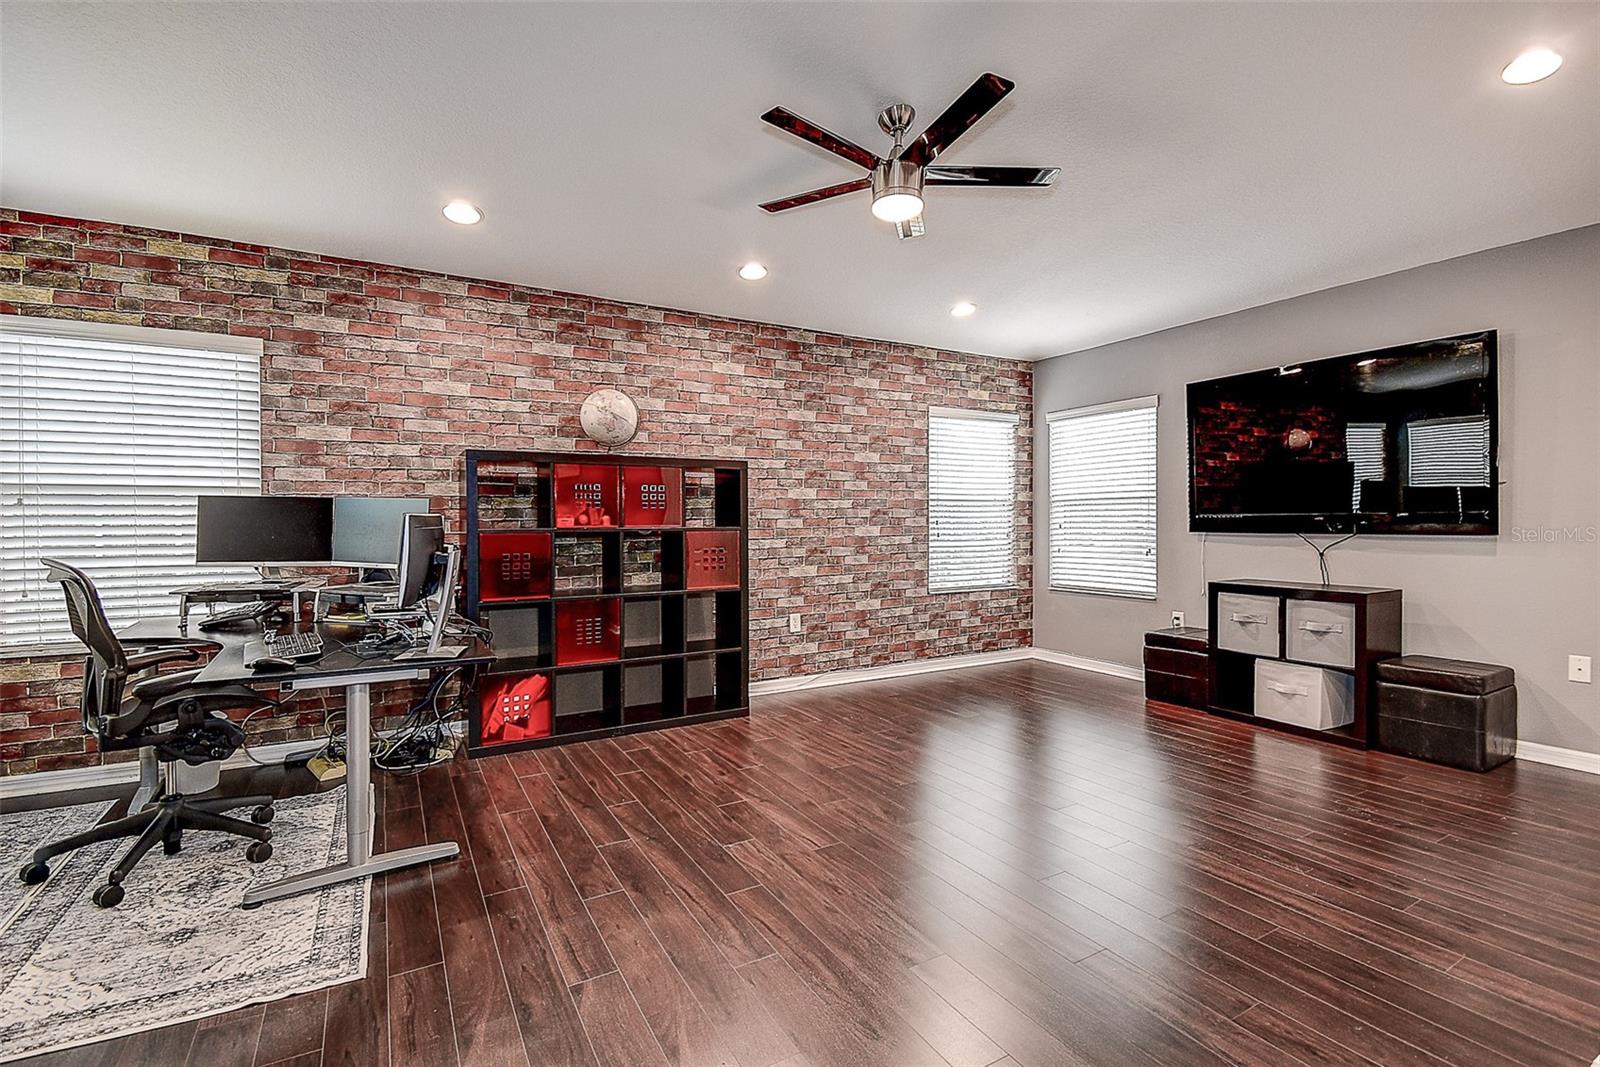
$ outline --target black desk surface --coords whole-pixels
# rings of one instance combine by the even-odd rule
[[[416,657],[398,661],[394,659],[409,649],[401,645],[381,654],[357,653],[349,649],[366,633],[368,628],[318,622],[314,628],[324,641],[324,653],[319,659],[290,669],[254,671],[244,666],[244,645],[251,639],[260,637],[264,630],[258,621],[248,621],[204,632],[193,622],[183,628],[176,617],[142,619],[118,631],[123,638],[159,639],[213,649],[215,653],[196,678],[198,684],[253,682],[274,684],[311,682],[320,677],[383,673],[399,669],[431,670],[491,664],[495,657],[487,644],[478,639],[464,636],[448,638],[448,644],[468,645],[466,652],[456,657]]]

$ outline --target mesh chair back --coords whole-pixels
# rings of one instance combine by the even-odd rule
[[[110,625],[93,582],[82,570],[58,560],[40,559],[49,571],[49,579],[60,583],[64,593],[69,623],[73,633],[87,648],[81,700],[81,715],[85,731],[104,737],[104,721],[116,714],[121,705],[127,672],[126,652]]]

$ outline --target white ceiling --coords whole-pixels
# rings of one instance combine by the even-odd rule
[[[9,206],[133,223],[859,335],[1027,359],[1060,353],[1600,220],[1600,6],[1589,4],[650,4],[6,4],[2,12],[0,200]],[[1015,80],[1018,89],[940,162],[1061,166],[1053,190],[931,189],[925,239],[902,243],[870,215],[866,193],[768,217],[756,203],[858,176],[848,164],[757,121],[778,103],[881,153],[876,110],[901,98],[918,108],[920,128],[986,69]],[[1564,52],[1567,66],[1550,81],[1521,89],[1501,85],[1497,72],[1519,49],[1539,42]],[[452,196],[475,200],[488,217],[472,230],[445,223],[438,208]],[[734,269],[752,257],[772,268],[765,282],[740,282]],[[946,311],[957,298],[979,303],[977,316],[955,321]]]

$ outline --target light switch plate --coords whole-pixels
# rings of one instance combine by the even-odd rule
[[[1569,655],[1568,660],[1568,677],[1570,681],[1588,684],[1592,683],[1591,656]]]

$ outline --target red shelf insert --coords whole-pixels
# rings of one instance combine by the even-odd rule
[[[627,466],[621,469],[622,506],[625,524],[629,526],[680,526],[683,522],[682,470],[674,467]]]
[[[530,674],[488,678],[482,684],[480,700],[481,745],[489,746],[550,736],[552,711],[550,675],[541,673]]]
[[[689,589],[718,589],[739,587],[741,574],[740,535],[737,530],[687,530],[685,534],[685,586]]]
[[[560,527],[611,527],[620,525],[618,468],[608,464],[555,464],[554,471],[555,526]]]
[[[557,602],[555,614],[556,646],[556,663],[560,665],[612,661],[620,659],[621,619],[621,601],[616,599],[587,599]]]
[[[550,596],[551,589],[552,535],[546,532],[484,532],[479,535],[479,573],[480,601],[489,602]]]

